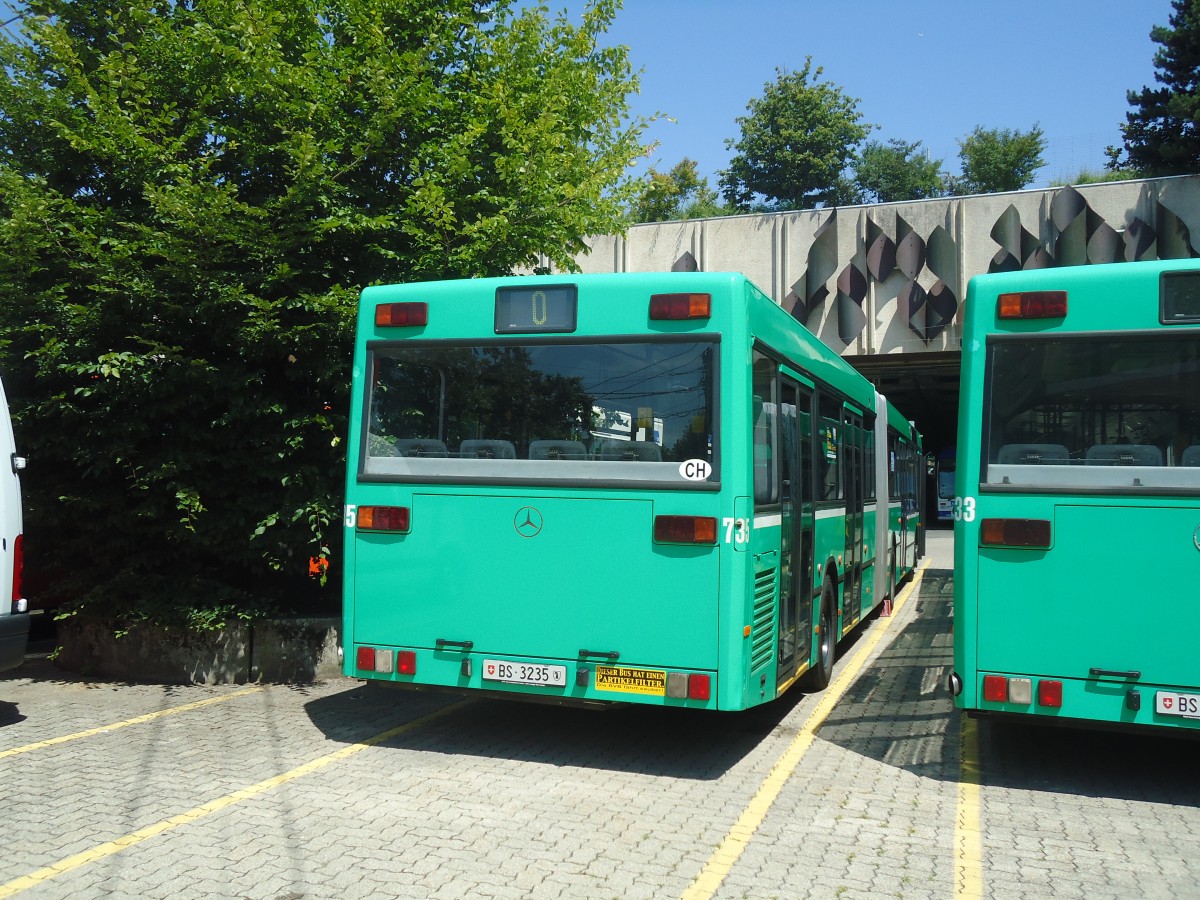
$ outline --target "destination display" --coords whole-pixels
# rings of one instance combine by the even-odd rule
[[[512,333],[567,333],[575,331],[577,312],[577,291],[574,285],[510,287],[497,289],[495,308],[495,332],[499,334]]]

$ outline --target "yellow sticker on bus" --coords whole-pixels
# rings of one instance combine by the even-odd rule
[[[596,666],[594,686],[596,690],[613,691],[648,695],[665,696],[666,686],[666,671],[619,667]]]

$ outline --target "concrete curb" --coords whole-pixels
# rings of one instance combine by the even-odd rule
[[[135,682],[174,684],[221,684],[254,682],[309,683],[342,677],[338,652],[341,642],[341,618],[330,617],[261,620],[252,624],[232,621],[219,631],[208,635],[181,635],[144,625],[118,638],[109,626],[67,620],[59,625],[59,650],[54,663],[63,670]]]

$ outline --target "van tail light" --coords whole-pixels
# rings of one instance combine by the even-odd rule
[[[24,554],[24,541],[23,534],[17,534],[13,544],[13,573],[12,596],[14,603],[19,599],[24,599],[23,584]]]
[[[711,293],[675,293],[673,294],[656,294],[651,296],[649,314],[650,320],[670,320],[709,319],[711,315]]]
[[[694,544],[717,544],[717,523],[714,517],[679,516],[664,516],[655,516],[654,527],[654,541],[661,543]]]
[[[357,529],[361,531],[409,532],[411,525],[411,512],[409,507],[377,506],[359,506],[357,512],[356,517]]]
[[[375,323],[377,327],[425,326],[428,322],[428,308],[425,302],[403,302],[382,304],[375,308]]]
[[[1021,547],[1047,549],[1051,546],[1051,524],[1049,520],[1033,519],[986,518],[980,521],[980,545],[986,547],[992,546],[1001,547]]]
[[[997,303],[997,318],[1008,320],[1015,319],[1040,319],[1065,317],[1067,313],[1067,293],[1063,291],[1038,291],[1034,292],[1008,293],[999,295]]]

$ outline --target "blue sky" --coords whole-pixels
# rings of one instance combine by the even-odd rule
[[[781,67],[798,70],[810,54],[828,80],[858,99],[865,120],[878,126],[871,139],[917,141],[950,172],[959,173],[958,142],[976,127],[1027,129],[1039,123],[1047,138],[1046,164],[1031,187],[1073,178],[1082,168],[1102,169],[1105,146],[1121,144],[1120,126],[1129,108],[1125,92],[1154,84],[1152,25],[1168,25],[1171,0],[627,0],[608,35],[611,43],[628,45],[634,67],[643,70],[641,95],[631,99],[634,113],[647,116],[660,111],[676,121],[657,123],[648,134],[660,143],[649,163],[665,171],[686,156],[695,160],[713,188],[730,155],[724,140],[740,135],[736,120]],[[552,10],[579,11],[583,2],[546,0]]]

